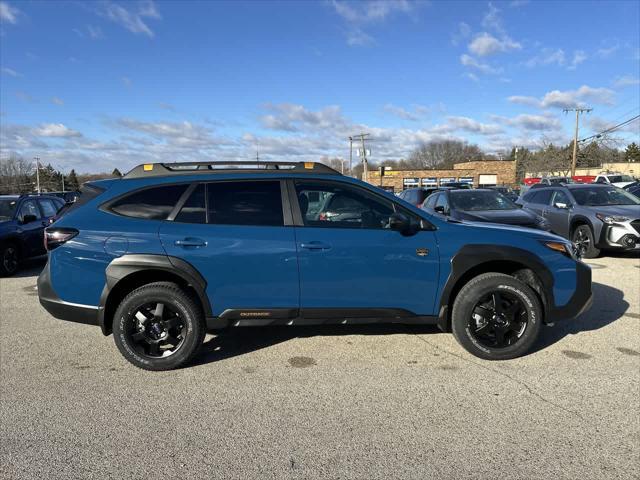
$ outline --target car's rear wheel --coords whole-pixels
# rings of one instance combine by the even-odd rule
[[[149,370],[168,370],[178,368],[188,363],[196,354],[204,338],[206,331],[202,310],[193,298],[175,284],[170,282],[158,282],[145,285],[133,291],[120,303],[115,315],[113,325],[114,340],[122,355],[130,362],[138,367]]]
[[[0,246],[0,276],[10,276],[16,273],[19,267],[19,253],[18,248],[13,243],[8,243]]]
[[[455,300],[452,313],[452,330],[456,339],[467,351],[480,358],[491,360],[501,360],[519,357],[528,352],[540,334],[543,312],[539,301],[532,289],[522,282],[508,275],[497,273],[485,273],[474,278],[461,289]]]
[[[572,240],[579,255],[584,258],[594,258],[598,257],[600,253],[600,249],[596,248],[595,245],[594,235],[591,229],[588,225],[578,225],[573,231],[571,240]]]

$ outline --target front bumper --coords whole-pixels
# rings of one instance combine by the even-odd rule
[[[602,227],[598,241],[596,245],[599,248],[609,248],[631,250],[640,250],[640,232],[633,226],[638,224],[638,220],[606,225]]]
[[[57,295],[52,286],[49,265],[49,261],[37,279],[37,284],[39,300],[42,306],[54,317],[60,319],[80,323],[94,325],[99,325],[99,307],[66,302]]]
[[[547,323],[552,323],[558,320],[562,320],[574,318],[589,310],[593,303],[592,284],[592,277],[591,268],[579,260],[576,264],[576,273],[577,277],[576,286],[576,290],[566,305],[558,307],[554,306],[548,310]]]

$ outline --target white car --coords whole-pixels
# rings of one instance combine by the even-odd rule
[[[616,173],[614,174],[602,174],[597,176],[594,183],[606,184],[610,184],[620,188],[622,188],[634,182],[635,180],[632,176]]]

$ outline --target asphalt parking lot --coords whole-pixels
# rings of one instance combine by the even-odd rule
[[[370,479],[405,478],[575,478],[639,478],[640,468],[640,257],[619,255],[587,261],[593,266],[595,302],[591,311],[576,320],[547,328],[535,351],[522,359],[496,363],[478,360],[463,351],[449,334],[438,333],[437,329],[400,326],[244,329],[209,337],[195,365],[178,371],[155,373],[135,369],[120,356],[111,337],[103,337],[98,328],[54,320],[40,307],[34,285],[42,263],[31,264],[14,278],[0,279],[0,477],[5,478],[261,478],[347,478]]]

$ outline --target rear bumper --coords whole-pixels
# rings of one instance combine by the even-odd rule
[[[552,323],[559,320],[571,319],[576,317],[587,311],[591,307],[593,302],[592,287],[591,268],[582,262],[576,262],[576,271],[577,279],[575,292],[566,305],[559,307],[553,307],[549,310],[547,318],[547,323]]]
[[[50,314],[56,318],[69,321],[92,325],[99,325],[99,307],[72,303],[63,301],[56,293],[52,287],[48,262],[37,280],[38,294],[40,303]]]

